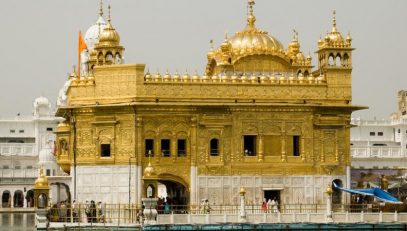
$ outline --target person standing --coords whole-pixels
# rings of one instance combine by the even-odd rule
[[[89,200],[86,200],[85,203],[85,209],[86,219],[88,223],[91,223],[92,222],[91,218],[90,205]]]
[[[104,214],[103,205],[101,201],[98,202],[98,206],[97,211],[98,209],[99,222],[104,223]]]
[[[95,201],[91,200],[90,208],[91,222],[95,223],[97,222],[96,211],[97,213],[96,209],[96,206]]]
[[[279,212],[278,209],[278,203],[275,197],[271,202],[272,207],[273,211],[273,213],[278,213]]]
[[[265,214],[267,211],[267,205],[266,198],[263,198],[262,205],[261,204],[261,209]]]

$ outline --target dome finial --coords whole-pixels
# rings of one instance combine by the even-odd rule
[[[225,30],[225,36],[224,37],[225,41],[228,41],[228,32],[229,31]]]
[[[101,0],[99,2],[99,16],[102,17],[103,17],[103,1]]]
[[[214,49],[213,42],[212,38],[209,42],[210,44],[210,51],[213,51]]]
[[[336,10],[333,10],[333,20],[332,18],[333,23],[332,32],[337,32],[336,23]]]
[[[293,41],[299,42],[298,41],[298,33],[294,28],[293,30]]]
[[[248,9],[249,9],[247,21],[248,24],[246,24],[250,27],[254,27],[254,22],[255,24],[256,19],[253,13],[253,5],[255,5],[255,1],[253,0],[248,0]]]
[[[108,5],[108,22],[110,25],[111,21],[111,7],[112,6]]]

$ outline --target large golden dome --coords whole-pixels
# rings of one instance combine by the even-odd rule
[[[263,52],[276,52],[280,51],[280,52],[284,51],[284,47],[283,47],[282,43],[275,38],[271,36],[266,32],[255,27],[255,23],[256,19],[254,15],[252,6],[255,2],[249,2],[249,14],[247,20],[247,25],[245,29],[236,33],[233,37],[229,40],[232,46],[232,51],[238,55],[241,54],[252,51]]]

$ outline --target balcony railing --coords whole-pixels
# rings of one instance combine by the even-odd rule
[[[33,168],[34,169],[0,169],[0,177],[3,178],[37,178],[38,176],[38,170]]]
[[[366,147],[351,147],[351,156],[354,158],[369,158],[373,157],[382,158],[399,158],[404,157],[400,147],[391,147],[387,146],[381,147],[373,146],[370,146]]]
[[[34,156],[36,155],[35,148],[35,144],[19,143],[0,143],[0,155],[8,156],[9,155],[29,156]]]

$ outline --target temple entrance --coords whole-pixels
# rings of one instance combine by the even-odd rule
[[[189,206],[189,192],[183,179],[169,174],[159,175],[156,185],[157,194],[155,194],[159,199],[157,203],[157,207],[158,213],[163,214],[167,214],[174,213],[178,214],[187,213]]]
[[[166,200],[164,201],[169,201],[171,205],[188,205],[189,203],[189,194],[186,189],[183,185],[177,182],[169,181],[159,181],[159,186],[158,197],[164,199]],[[164,189],[165,186],[165,191]]]

